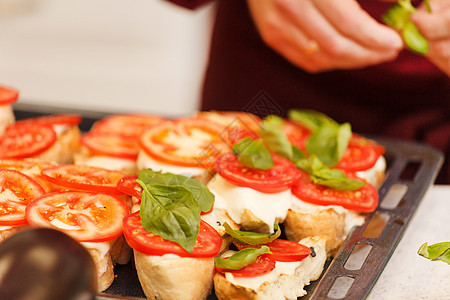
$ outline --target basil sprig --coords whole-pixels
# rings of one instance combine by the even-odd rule
[[[255,169],[267,170],[272,168],[274,165],[274,163],[270,153],[263,143],[259,140],[255,140],[245,137],[238,143],[234,145],[232,149],[234,154],[236,155],[240,163],[250,168]]]
[[[315,183],[339,190],[356,190],[367,183],[362,181],[347,178],[344,172],[337,169],[328,168],[329,166],[337,164],[347,148],[348,143],[352,135],[350,126],[347,122],[341,125],[322,113],[308,110],[291,110],[288,115],[294,120],[305,126],[314,132],[307,143],[307,147],[308,157],[298,148],[292,145],[283,131],[282,127],[285,121],[281,118],[276,116],[270,116],[265,118],[262,123],[260,136],[261,135],[264,142],[271,151],[292,161],[300,169],[310,174]]]
[[[183,186],[192,193],[195,198],[199,203],[201,212],[206,212],[210,210],[215,200],[214,196],[207,187],[197,180],[186,176],[169,173],[156,172],[150,169],[142,170],[139,174],[139,180],[147,184],[158,184],[172,186]]]
[[[238,230],[234,230],[225,222],[223,225],[226,231],[226,233],[235,239],[250,245],[256,245],[265,244],[269,243],[278,238],[281,234],[281,230],[278,224],[274,224],[275,233],[270,234],[258,233]]]
[[[359,180],[354,179],[350,179],[346,176],[344,172],[338,169],[329,168],[322,163],[316,156],[313,155],[308,158],[299,160],[295,163],[298,168],[310,174],[312,179],[314,183],[328,187],[337,190],[357,190],[366,184],[366,182]]]
[[[255,248],[247,248],[239,251],[235,253],[231,256],[227,258],[222,258],[216,257],[214,259],[216,267],[224,269],[233,270],[239,270],[252,263],[255,262],[258,257],[263,254],[271,254],[269,247],[265,246],[261,246],[263,247],[257,249]]]
[[[397,30],[401,33],[403,39],[407,47],[414,52],[420,54],[427,54],[429,46],[428,42],[415,25],[410,19],[410,15],[415,12],[416,12],[416,8],[411,4],[411,0],[400,0],[400,1],[388,9],[382,16],[383,21],[389,26]],[[426,1],[426,4],[428,11],[431,11],[428,1]]]
[[[193,179],[182,176],[169,173],[164,173],[156,172],[148,169],[140,172],[137,181],[143,189],[141,204],[140,209],[141,222],[144,229],[167,240],[175,242],[188,252],[192,252],[199,232],[200,222],[200,212],[209,210],[214,201],[214,197],[205,186]]]
[[[448,263],[446,264],[450,264],[450,242],[440,242],[442,243],[438,243],[428,246],[428,243],[426,243],[422,244],[418,251],[418,254],[424,257],[433,261],[442,261]]]
[[[260,134],[264,142],[271,151],[276,154],[289,160],[294,161],[305,157],[302,151],[297,147],[291,144],[282,129],[284,123],[283,119],[277,116],[272,115],[267,117],[263,120],[261,125]]]
[[[301,124],[311,130],[313,133],[308,140],[306,144],[306,149],[309,155],[316,155],[326,166],[333,167],[338,163],[342,157],[352,136],[351,127],[349,123],[340,124],[323,114],[315,111],[307,110],[290,110],[288,113],[289,118]]]

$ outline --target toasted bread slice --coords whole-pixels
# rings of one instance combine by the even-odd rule
[[[306,294],[304,286],[309,284],[310,282],[318,279],[323,270],[326,259],[326,253],[325,249],[326,239],[323,237],[316,236],[306,238],[300,241],[300,243],[314,249],[314,255],[309,256],[300,262],[290,263],[283,263],[277,262],[276,268],[267,274],[261,276],[248,278],[240,277],[235,277],[230,273],[224,274],[217,272],[214,277],[214,286],[216,295],[219,300],[230,299],[275,300],[280,299],[295,299]],[[284,269],[283,264],[296,264]]]
[[[188,300],[206,299],[211,290],[214,273],[214,258],[198,258],[180,257],[175,255],[155,256],[146,255],[138,251],[134,250],[134,255],[138,277],[146,297],[150,299],[172,300],[177,300],[181,299]]]
[[[362,225],[364,222],[364,216],[354,211],[347,210],[343,208],[337,208],[322,206],[321,210],[318,205],[313,205],[319,207],[315,210],[303,210],[293,207],[288,212],[284,224],[284,231],[288,240],[297,241],[306,237],[314,235],[320,235],[326,238],[326,251],[329,256],[333,256],[342,244],[352,227]]]
[[[59,134],[57,141],[48,149],[42,153],[34,157],[33,158],[65,164],[72,163],[74,159],[73,157],[75,153],[79,151],[80,145],[79,141],[80,141],[81,134],[80,129],[76,126],[71,126],[68,130],[64,131],[60,136]]]

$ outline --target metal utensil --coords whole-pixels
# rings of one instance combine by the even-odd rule
[[[82,245],[67,235],[59,231],[46,228],[36,228],[21,231],[0,244],[0,299],[21,300],[46,300],[57,299],[80,300],[95,299],[97,284],[96,268],[90,255]]]

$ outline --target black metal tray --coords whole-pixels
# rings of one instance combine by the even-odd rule
[[[367,297],[386,265],[401,239],[410,220],[427,190],[433,183],[444,160],[442,153],[426,145],[410,142],[374,137],[370,137],[386,147],[387,175],[383,184],[379,190],[380,198],[380,204],[376,211],[366,215],[366,222],[361,226],[353,229],[332,261],[327,261],[324,271],[320,279],[311,283],[306,289],[309,293],[301,299],[363,299]],[[126,265],[115,267],[116,279],[109,289],[97,296],[97,299],[141,299],[145,297],[141,287],[132,261]],[[93,122],[108,114],[88,111],[80,111],[38,106],[24,106],[16,105],[15,114],[18,119],[53,113],[78,113],[83,115],[83,121],[80,125],[81,131],[88,131]],[[216,299],[213,290],[208,299]]]

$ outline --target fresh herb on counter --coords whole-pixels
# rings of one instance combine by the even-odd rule
[[[450,264],[450,242],[440,242],[442,243],[438,243],[428,246],[428,243],[426,243],[422,244],[418,251],[418,254],[424,257],[433,261],[442,261],[448,263],[446,264]]]

